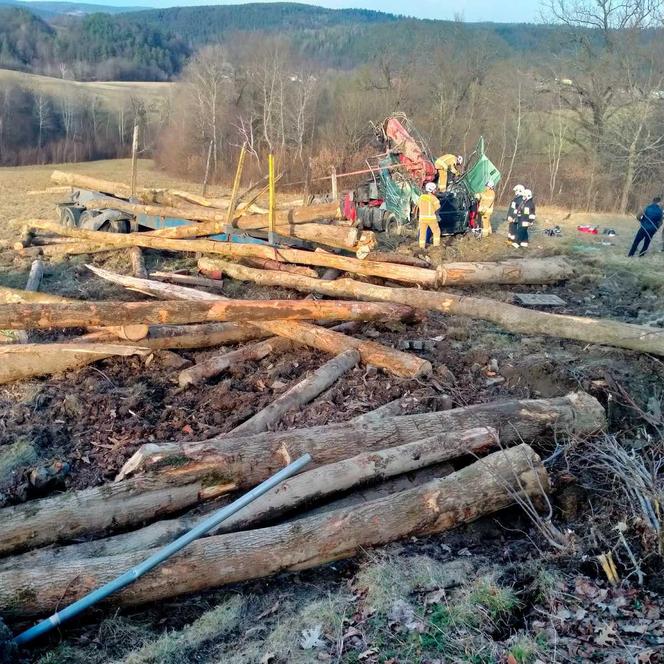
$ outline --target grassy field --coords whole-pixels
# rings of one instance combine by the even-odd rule
[[[109,110],[119,110],[125,107],[129,98],[133,96],[143,101],[148,111],[155,111],[166,104],[173,89],[175,83],[165,82],[130,82],[118,81],[82,82],[3,69],[0,69],[0,86],[7,85],[17,85],[56,99],[66,96],[71,96],[91,99],[96,98],[100,101],[103,107]]]

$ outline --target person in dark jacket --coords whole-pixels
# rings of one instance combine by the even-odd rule
[[[516,240],[517,234],[517,221],[523,201],[523,193],[525,189],[524,185],[519,184],[514,187],[514,198],[511,203],[509,208],[507,217],[508,225],[508,238],[513,241]]]
[[[661,197],[655,197],[652,202],[644,209],[643,213],[637,216],[640,223],[640,227],[635,237],[628,255],[630,257],[634,256],[640,244],[644,243],[639,252],[639,256],[645,255],[654,236],[662,225],[663,213],[661,202]]]

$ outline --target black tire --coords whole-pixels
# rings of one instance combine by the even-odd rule
[[[59,209],[60,218],[59,219],[61,225],[68,228],[78,228],[81,214],[81,209],[73,206],[61,206]]]
[[[384,220],[385,212],[379,208],[373,208],[372,229],[378,232],[381,232],[385,230],[385,224]]]
[[[125,234],[130,232],[130,222],[126,220],[116,220],[112,221],[107,221],[103,223],[99,230],[105,232],[118,233]]]
[[[394,213],[386,213],[384,219],[385,232],[387,236],[391,238],[395,238],[400,237],[403,233],[403,225]]]

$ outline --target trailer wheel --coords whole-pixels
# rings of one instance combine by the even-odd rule
[[[392,238],[401,236],[403,233],[403,225],[394,213],[387,213],[384,219],[385,232],[388,237]]]
[[[79,225],[79,221],[81,214],[81,209],[76,207],[63,205],[59,207],[59,220],[61,225],[68,228],[77,228]]]
[[[125,234],[130,232],[130,222],[126,220],[111,220],[103,223],[99,230],[105,232],[117,233],[121,233]]]

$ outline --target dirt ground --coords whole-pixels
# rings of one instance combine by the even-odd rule
[[[517,509],[444,535],[399,543],[311,571],[247,583],[138,610],[89,611],[81,624],[65,628],[15,660],[48,664],[120,662],[231,662],[235,663],[328,662],[643,662],[664,662],[661,547],[618,479],[592,463],[596,451],[609,443],[598,441],[532,441],[545,458],[554,483],[553,522],[565,534],[569,545],[558,549]],[[147,368],[140,358],[109,359],[75,372],[0,387],[0,505],[9,505],[70,488],[83,488],[109,481],[139,445],[147,441],[198,440],[229,431],[326,360],[316,351],[299,349],[234,369],[202,387],[180,392],[170,355],[157,353]],[[282,420],[280,430],[347,420],[398,397],[410,395],[426,409],[434,410],[509,397],[559,396],[576,389],[588,390],[606,406],[614,439],[635,454],[662,459],[664,363],[656,357],[546,337],[518,337],[484,322],[433,314],[415,328],[397,324],[364,324],[356,335],[396,346],[404,339],[431,341],[419,354],[433,363],[433,377],[421,381],[401,380],[365,365],[355,369],[312,403]],[[549,311],[664,326],[664,256],[660,236],[647,258],[625,258],[638,222],[632,218],[542,209],[527,253],[532,256],[567,254],[577,269],[576,276],[563,284],[535,287],[490,286],[455,290],[511,303],[515,292],[558,294],[566,304]],[[0,169],[0,237],[11,238],[26,217],[53,218],[53,205],[62,195],[27,196],[27,191],[47,188],[51,167]],[[143,299],[99,280],[83,266],[88,261],[127,273],[129,258],[120,253],[50,263],[41,290],[86,299]],[[488,239],[449,238],[431,260],[493,260],[524,255],[507,244],[502,212],[496,213],[496,233]],[[0,253],[0,285],[23,287],[31,261]],[[128,161],[76,164],[76,171],[109,179],[127,179]],[[292,292],[254,288],[226,280],[226,294],[241,297],[300,297]],[[195,268],[194,258],[147,253],[149,269]],[[139,184],[193,186],[164,177],[147,162],[141,162]],[[610,585],[596,555],[613,550],[621,583]],[[215,351],[185,351],[179,355],[193,362]],[[599,236],[576,231],[579,224],[599,225]],[[558,224],[561,236],[548,238],[543,231]],[[398,250],[412,252],[417,248],[406,238]],[[659,466],[652,466],[655,483],[662,490]],[[614,526],[623,521],[625,546]],[[616,231],[615,238],[601,234],[605,227]]]

